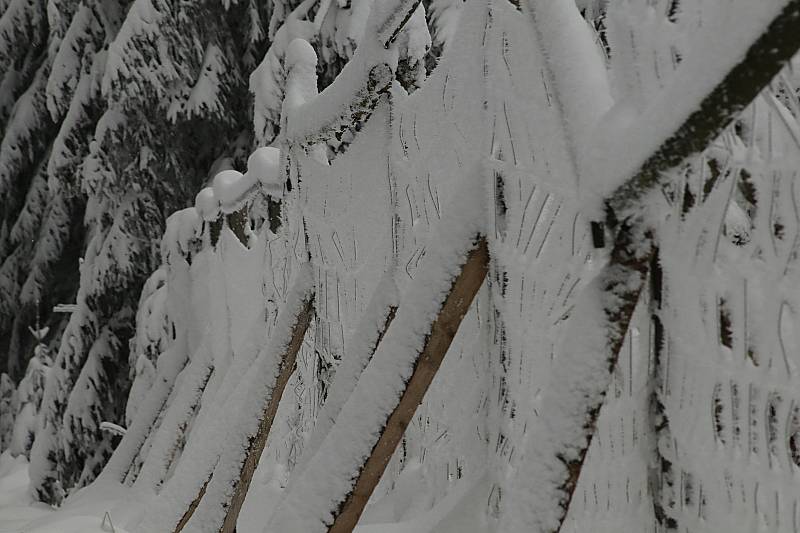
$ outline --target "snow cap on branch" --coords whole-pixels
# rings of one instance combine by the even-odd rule
[[[314,99],[317,95],[317,76],[316,72],[317,56],[312,46],[306,40],[298,38],[292,41],[287,48],[284,65],[287,73],[286,93],[283,105],[285,110],[293,110]]]
[[[207,221],[215,221],[219,216],[221,211],[220,207],[220,203],[216,196],[212,187],[206,187],[197,194],[195,202],[195,207],[202,220]]]
[[[285,60],[285,68],[288,70],[296,66],[309,66],[316,67],[317,61],[317,56],[315,50],[309,42],[301,38],[297,38],[292,40],[287,49]]]
[[[231,213],[240,209],[243,201],[251,191],[257,180],[253,175],[244,175],[240,172],[235,170],[224,170],[216,175],[213,182],[213,188],[215,197],[219,200],[223,213]]]
[[[267,194],[280,193],[282,190],[282,184],[280,176],[280,149],[273,147],[261,147],[254,151],[248,159],[247,168],[244,178],[253,181],[258,180]]]
[[[190,251],[191,241],[199,236],[199,231],[202,221],[197,208],[193,207],[189,207],[173,213],[166,221],[166,229],[162,241],[161,247],[164,260],[167,261],[167,257],[172,253],[177,253],[183,255]]]

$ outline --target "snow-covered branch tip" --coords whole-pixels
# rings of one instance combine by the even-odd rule
[[[120,425],[112,423],[107,421],[102,421],[99,427],[101,431],[105,431],[116,435],[123,436],[126,434],[126,429]]]
[[[349,97],[349,102],[342,107],[331,100],[338,100],[337,95],[327,89],[314,99],[292,113],[295,117],[301,114],[307,117],[323,117],[329,113],[329,109],[340,110],[336,113],[309,127],[304,127],[303,121],[294,128],[291,119],[288,123],[287,137],[290,143],[307,146],[326,141],[334,137],[340,139],[347,130],[356,130],[369,118],[382,96],[388,93],[394,78],[394,70],[386,63],[382,63],[372,67],[363,86],[356,91],[354,95]]]
[[[701,101],[697,109],[649,156],[631,178],[616,189],[606,202],[610,216],[607,222],[613,223],[629,216],[629,212],[644,204],[640,200],[665,182],[668,178],[666,171],[677,167],[688,157],[702,151],[748,106],[800,49],[800,33],[797,29],[800,18],[800,0],[789,0],[747,50],[744,56],[713,88]]]
[[[334,137],[340,140],[345,131],[359,129],[361,124],[369,117],[383,94],[387,94],[395,77],[398,59],[397,48],[392,46],[396,38],[413,16],[421,0],[399,0],[396,5],[385,6],[376,3],[370,14],[368,25],[376,29],[375,40],[364,39],[357,50],[355,55],[332,84],[321,93],[298,105],[289,108],[286,125],[286,138],[289,144],[307,146],[326,141]],[[303,61],[317,61],[312,48],[307,46],[311,52],[302,56]],[[287,82],[287,97],[285,103],[293,99]],[[289,77],[293,75],[291,71],[296,65],[290,65]],[[288,49],[298,48],[293,42]],[[287,51],[287,62],[291,52]]]

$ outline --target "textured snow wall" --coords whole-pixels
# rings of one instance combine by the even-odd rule
[[[387,289],[387,273],[402,296],[433,247],[450,244],[431,240],[443,216],[471,222],[484,210],[463,209],[453,202],[473,174],[481,177],[492,271],[362,518],[363,523],[413,520],[457,497],[474,531],[511,531],[521,507],[541,489],[521,474],[541,398],[559,361],[565,332],[574,331],[577,297],[608,258],[592,248],[588,224],[593,207],[578,187],[592,176],[579,176],[579,157],[588,142],[604,144],[585,131],[559,86],[545,51],[546,32],[533,32],[529,15],[506,1],[468,2],[460,11],[460,27],[431,78],[409,97],[396,83],[365,121],[333,148],[292,146],[282,154],[281,169],[283,225],[276,236],[264,226],[253,228],[245,244],[225,226],[212,243],[210,223],[203,229],[204,247],[193,259],[190,275],[196,298],[201,341],[186,351],[189,364],[176,381],[157,426],[170,422],[187,436],[176,447],[154,433],[140,455],[144,465],[135,485],[152,491],[151,524],[189,503],[203,484],[233,425],[226,415],[250,404],[239,390],[251,370],[275,355],[259,352],[268,341],[298,265],[310,259],[316,314],[298,358],[297,370],[285,394],[240,523],[259,531],[300,472],[314,465],[307,455],[319,450],[334,464],[351,452],[345,447],[331,449],[313,432],[324,425],[327,393],[337,389],[337,372],[365,341],[353,336],[372,311],[374,291]],[[800,427],[798,388],[798,271],[797,98],[775,86],[705,153],[676,170],[675,184],[647,206],[658,221],[659,264],[634,314],[563,531],[753,531],[795,531],[800,520],[797,498]],[[659,3],[630,1],[608,8],[609,85],[592,73],[599,106],[607,105],[609,93],[617,105],[606,118],[611,129],[632,120],[648,97],[666,86],[702,19],[706,2],[687,2],[681,18]],[[574,43],[604,41],[573,19]],[[266,219],[256,190],[245,206],[253,221]],[[318,479],[314,497],[341,481]],[[593,68],[605,59],[594,49],[585,58]],[[566,58],[586,52],[578,46],[557,51]],[[203,531],[202,513],[188,529]],[[208,382],[190,368],[209,369]],[[442,522],[428,530],[446,531]],[[316,98],[310,89],[300,100]]]

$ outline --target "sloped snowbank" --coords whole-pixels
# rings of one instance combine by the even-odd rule
[[[5,452],[0,458],[0,533],[127,533],[123,525],[145,511],[141,500],[132,489],[110,482],[102,481],[76,493],[65,501],[63,507],[56,511],[43,504],[33,502],[28,493],[28,465],[24,457],[13,458]],[[355,533],[483,533],[489,530],[478,513],[488,477],[482,473],[457,483],[451,492],[430,510],[405,514],[403,521],[389,521],[390,517],[405,500],[413,496],[414,484],[409,482],[405,488],[394,492],[391,497],[380,500],[368,508],[362,521],[371,522],[356,528]],[[267,519],[264,505],[255,505],[251,502],[243,510],[238,526],[240,533],[262,533],[262,528]],[[277,497],[279,489],[266,479],[266,472],[260,472],[261,483],[253,487],[251,497],[266,500]]]

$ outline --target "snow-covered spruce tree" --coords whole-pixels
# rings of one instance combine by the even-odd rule
[[[18,302],[19,296],[47,202],[46,162],[56,127],[51,118],[45,104],[45,89],[52,62],[45,60],[40,66],[31,84],[16,103],[0,145],[0,201],[2,205],[2,227],[0,231],[0,295],[0,338],[7,354],[7,367],[12,375],[16,375],[21,367],[19,344],[22,336],[27,336],[27,328],[36,314],[33,308],[20,308]]]
[[[49,310],[54,303],[73,300],[77,284],[77,263],[83,238],[82,225],[82,204],[75,165],[64,165],[66,155],[88,145],[87,131],[74,133],[75,110],[66,117],[71,101],[81,112],[87,108],[85,99],[73,99],[81,74],[89,72],[93,63],[93,53],[103,45],[103,21],[120,8],[112,2],[98,2],[95,9],[84,3],[70,0],[51,2],[45,22],[50,21],[46,45],[30,30],[26,35],[33,45],[39,46],[35,75],[17,101],[3,136],[0,158],[3,162],[0,202],[5,204],[4,239],[0,261],[5,258],[0,279],[3,289],[5,306],[0,311],[0,337],[11,373],[19,374],[34,347],[27,331],[41,311],[45,322],[53,325],[51,342],[55,340],[67,321],[63,315],[50,315]],[[28,18],[34,21],[39,4],[30,2]],[[86,93],[84,82],[78,92]],[[9,70],[5,77],[14,76]]]
[[[15,101],[30,83],[36,70],[43,60],[48,36],[46,0],[6,0],[0,4],[0,68],[0,131],[4,130]]]
[[[49,327],[41,328],[37,327],[30,330],[37,342],[33,356],[28,362],[27,369],[23,378],[18,385],[14,405],[14,424],[11,443],[9,450],[13,456],[24,455],[29,458],[30,449],[36,434],[36,419],[41,403],[47,374],[52,363],[45,340]]]
[[[12,380],[7,374],[3,373],[0,376],[0,454],[8,449],[12,443],[15,415],[16,393],[16,389]]]
[[[57,504],[72,487],[85,485],[97,475],[113,449],[115,436],[100,431],[101,421],[122,422],[130,380],[128,339],[133,335],[133,317],[144,281],[156,265],[159,238],[167,214],[184,204],[201,185],[215,160],[225,155],[242,155],[249,146],[247,93],[244,83],[251,59],[260,53],[262,30],[241,34],[242,20],[258,29],[265,10],[264,6],[236,4],[227,7],[216,2],[190,3],[133,1],[106,51],[96,55],[94,74],[100,57],[105,62],[100,93],[104,105],[81,169],[81,189],[87,198],[85,219],[90,238],[81,272],[78,306],[63,337],[45,395],[41,433],[32,452],[32,491],[42,500]],[[86,83],[94,89],[97,77]],[[85,120],[85,127],[93,127],[92,120]]]

